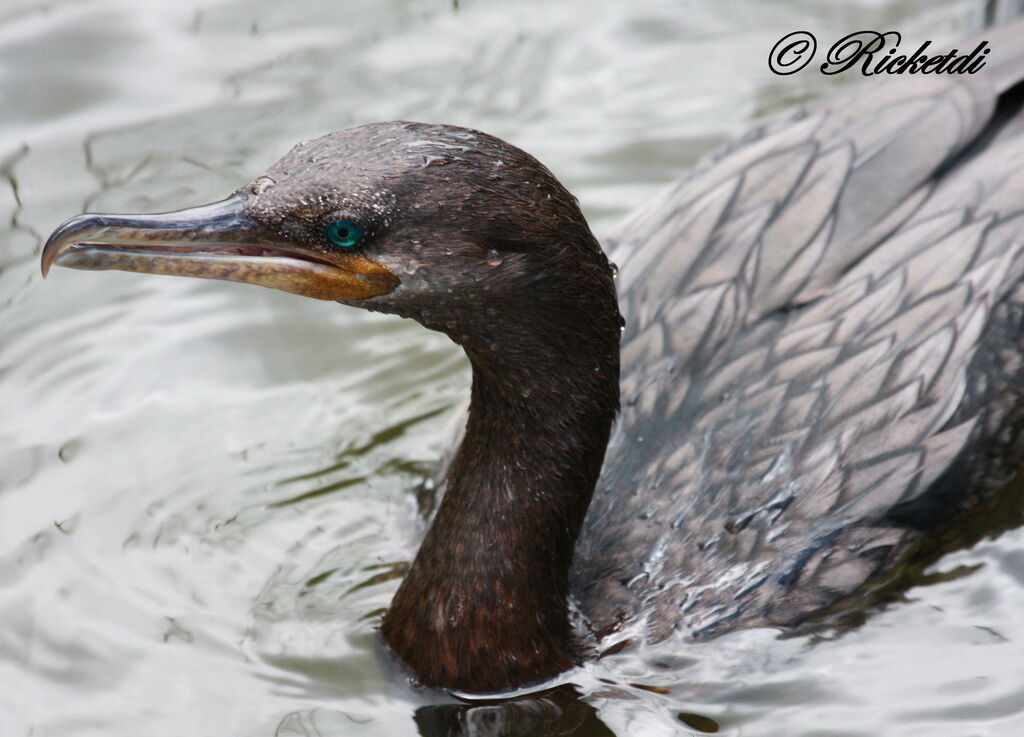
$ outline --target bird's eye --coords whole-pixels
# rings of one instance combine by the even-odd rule
[[[326,226],[326,235],[329,242],[333,245],[342,248],[348,249],[357,246],[363,239],[365,232],[364,228],[358,223],[350,219],[339,219],[329,222]]]

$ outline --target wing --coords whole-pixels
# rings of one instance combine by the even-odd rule
[[[629,219],[613,242],[611,257],[622,264],[618,287],[627,325],[623,340],[623,408],[577,551],[575,593],[600,632],[642,615],[655,639],[679,626],[698,636],[742,625],[791,623],[850,592],[899,554],[931,519],[981,494],[1018,460],[1016,393],[1024,388],[1020,375],[1024,212],[1024,147],[1016,73],[1023,51],[1014,43],[987,75],[902,79],[854,87],[825,102],[768,125],[706,162],[652,205]],[[979,449],[996,445],[1000,462],[981,464]],[[1005,43],[1023,31],[1019,25],[999,32]]]

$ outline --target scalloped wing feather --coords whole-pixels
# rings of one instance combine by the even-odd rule
[[[618,283],[624,316],[622,412],[576,554],[576,594],[600,633],[640,618],[656,640],[678,627],[698,637],[742,625],[791,624],[854,590],[906,547],[918,531],[894,518],[894,510],[911,510],[953,466],[1005,428],[1014,411],[1000,404],[1019,375],[1019,341],[1024,265],[1024,137],[999,135],[964,161],[955,160],[976,139],[996,111],[996,93],[1015,79],[1004,72],[995,85],[983,76],[893,80],[880,86],[852,88],[819,105],[764,127],[711,159],[625,223],[609,252],[622,266]]]

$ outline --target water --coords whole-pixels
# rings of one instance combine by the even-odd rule
[[[382,672],[373,628],[412,552],[418,528],[413,488],[441,449],[440,436],[468,386],[467,365],[448,340],[411,324],[243,285],[56,269],[44,284],[37,271],[40,241],[60,221],[83,210],[160,211],[218,199],[263,170],[296,141],[364,121],[405,118],[471,125],[507,138],[540,157],[575,192],[599,234],[716,144],[763,116],[847,81],[807,73],[785,78],[768,74],[765,58],[775,39],[802,27],[834,39],[856,28],[897,28],[918,39],[951,39],[978,22],[978,3],[953,1],[796,3],[741,1],[512,3],[387,1],[65,0],[43,3],[6,0],[0,8],[0,528],[0,735],[411,735],[532,718],[558,734],[676,734],[978,737],[1024,733],[1024,533],[1012,530],[940,559],[905,597],[839,637],[776,639],[772,631],[748,632],[641,660],[630,650],[572,675],[582,700],[551,696],[516,707],[433,708]]]

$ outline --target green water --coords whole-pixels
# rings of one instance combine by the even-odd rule
[[[577,194],[598,234],[709,150],[767,114],[850,81],[811,73],[777,78],[766,69],[767,50],[788,31],[805,28],[832,39],[859,28],[898,29],[918,39],[949,40],[978,24],[978,3],[854,1],[832,3],[695,0],[688,2],[483,2],[199,0],[0,2],[0,670],[0,733],[3,737],[217,735],[412,735],[434,723],[486,726],[509,716],[507,710],[437,711],[381,673],[374,637],[376,614],[388,601],[419,532],[412,489],[440,450],[443,431],[468,387],[467,365],[447,339],[406,322],[236,284],[56,269],[45,283],[37,273],[40,242],[60,221],[83,210],[165,210],[218,199],[254,176],[300,139],[371,120],[403,118],[470,125],[497,134],[536,154]],[[1024,733],[1024,536],[1019,529],[945,557],[931,569],[935,579],[837,639],[776,639],[773,632],[748,632],[645,660],[630,652],[574,673],[581,701],[560,703],[553,733],[637,735],[701,734],[798,736],[974,737]]]

